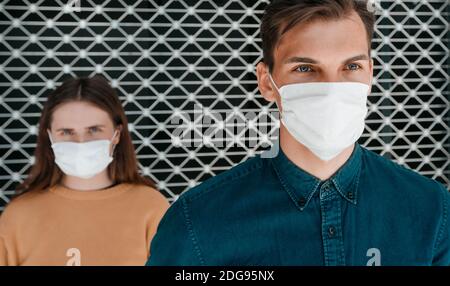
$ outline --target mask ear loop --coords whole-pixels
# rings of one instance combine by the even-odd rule
[[[269,74],[269,78],[271,82],[277,91],[280,96],[281,96],[281,94],[280,90],[274,81],[272,76],[270,72],[267,74]],[[281,119],[283,115],[282,112],[279,112],[280,119]]]
[[[113,144],[111,155],[111,157],[113,156],[115,148],[117,144]],[[116,134],[118,130],[116,129],[114,132],[114,133],[111,139],[111,144],[113,140],[116,135]]]
[[[52,137],[50,132],[47,128],[47,132],[49,136],[49,139],[51,143],[52,146],[54,143],[52,139]]]
[[[271,82],[277,91],[279,94],[280,92],[280,91],[278,87],[274,81],[272,76],[270,72],[269,73],[269,78]]]

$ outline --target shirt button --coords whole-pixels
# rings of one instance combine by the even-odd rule
[[[334,237],[335,233],[335,229],[334,226],[330,226],[328,229],[328,232],[330,237]]]
[[[328,191],[330,189],[330,185],[329,184],[325,184],[323,187],[324,192],[325,191]]]
[[[298,201],[299,206],[303,208],[306,204],[306,199],[304,197],[300,197],[300,199]]]
[[[349,199],[353,199],[354,197],[354,196],[353,192],[348,192],[347,195]]]

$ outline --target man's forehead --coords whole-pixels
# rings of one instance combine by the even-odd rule
[[[363,53],[368,54],[369,46],[369,42],[364,24],[356,12],[344,18],[329,20],[319,19],[296,25],[281,36],[274,52],[276,58],[282,57],[283,58],[308,54],[311,57],[323,57],[323,55],[337,56],[341,55],[342,58],[354,56]]]

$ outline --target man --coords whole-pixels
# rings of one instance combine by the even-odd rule
[[[374,27],[374,15],[368,11],[367,2],[354,0],[278,0],[268,5],[261,25],[264,59],[257,67],[259,90],[266,100],[276,103],[281,113],[279,152],[274,158],[255,157],[205,182],[181,196],[171,207],[161,222],[151,246],[151,256],[146,265],[450,265],[450,226],[449,221],[450,195],[442,185],[394,163],[356,144],[363,131],[367,108],[366,103],[372,81],[373,63],[370,57],[371,40]]]

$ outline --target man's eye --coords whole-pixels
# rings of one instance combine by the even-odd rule
[[[313,71],[311,67],[312,66],[305,65],[303,65],[298,67],[297,66],[296,71],[303,73],[311,72]]]
[[[360,69],[361,67],[360,65],[356,64],[352,63],[354,64],[351,64],[347,65],[347,69],[351,71],[355,71]]]

